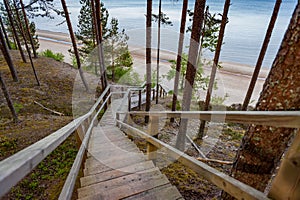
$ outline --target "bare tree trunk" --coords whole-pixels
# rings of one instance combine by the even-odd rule
[[[181,67],[182,56],[184,39],[185,32],[186,18],[187,16],[188,0],[183,0],[182,10],[181,19],[180,32],[178,45],[178,49],[176,65],[176,73],[174,83],[173,95],[172,106],[172,111],[174,111],[176,110],[176,106],[177,100],[179,83]],[[170,121],[173,122],[174,122],[174,118],[171,118]]]
[[[214,57],[212,69],[210,77],[209,85],[207,91],[206,98],[204,106],[204,111],[206,111],[208,110],[211,98],[213,87],[215,81],[216,71],[218,66],[221,49],[223,42],[224,35],[227,22],[228,18],[227,18],[229,10],[230,4],[230,0],[226,0],[224,6],[222,17],[221,25],[218,38],[218,41],[215,54]],[[202,138],[204,135],[205,121],[201,121],[200,127],[198,133],[198,138]]]
[[[0,82],[2,90],[7,102],[9,108],[12,114],[14,121],[16,122],[18,121],[18,117],[14,107],[12,101],[10,97],[10,95],[8,91],[4,81],[2,77],[1,72],[0,73]]]
[[[189,111],[190,109],[190,105],[192,96],[192,92],[194,84],[195,77],[197,69],[197,57],[199,49],[199,44],[202,28],[203,21],[204,19],[205,5],[206,1],[204,0],[196,0],[195,4],[194,13],[194,17],[192,27],[192,31],[191,35],[189,52],[187,68],[185,81],[185,85],[182,104],[182,110],[185,111]],[[187,127],[188,120],[186,119],[182,119],[180,125],[179,131],[177,137],[176,146],[179,150],[183,151],[185,147],[185,142]]]
[[[22,13],[24,18],[25,24],[25,26],[27,30],[27,34],[30,41],[30,42],[34,56],[34,58],[37,58],[37,55],[33,39],[31,33],[29,24],[25,9],[24,5],[22,0],[19,0],[21,5]]]
[[[272,16],[267,30],[263,44],[257,61],[255,69],[253,73],[251,81],[242,107],[242,110],[247,110],[248,105],[250,101],[253,91],[255,87],[256,82],[264,59],[265,54],[267,50],[268,46],[273,30],[278,14],[282,0],[276,0],[275,6],[274,7]]]
[[[10,49],[12,49],[10,43],[8,36],[5,30],[5,27],[3,23],[2,17],[0,15],[0,21],[1,27],[3,31],[3,32],[6,42],[8,49],[12,50]]]
[[[6,31],[3,29],[1,30],[0,28],[0,38],[1,46],[1,50],[6,61],[9,67],[12,77],[15,82],[18,82],[18,76],[13,63],[8,49],[3,35],[3,31],[4,32]]]
[[[102,41],[102,33],[101,14],[101,4],[100,0],[96,0],[95,3],[95,7],[96,7],[95,11],[96,11],[95,15],[96,19],[96,38],[98,50],[99,59],[100,67],[100,74],[102,86],[103,91],[104,90],[108,84],[107,82],[107,78],[106,69],[104,61],[104,53]]]
[[[146,25],[146,107],[145,111],[150,111],[151,103],[151,34],[152,16],[152,0],[147,0],[147,6]],[[145,123],[148,123],[149,119],[149,118],[147,115],[145,118]]]
[[[258,102],[256,106],[256,110],[261,111],[274,111],[278,110],[285,111],[300,111],[300,78],[299,80],[300,68],[299,58],[300,52],[300,31],[299,27],[300,23],[300,2],[298,2],[290,23],[273,64],[270,72],[265,82]],[[235,160],[232,170],[232,176],[237,179],[261,191],[264,191],[271,177],[288,145],[289,141],[296,129],[286,128],[280,128],[256,125],[258,126],[251,126],[245,134]],[[224,198],[227,199],[232,199],[229,195]]]
[[[15,28],[15,26],[14,22],[13,17],[9,3],[9,1],[7,0],[2,1],[4,2],[5,8],[8,15],[8,16],[12,30],[13,34],[17,44],[21,57],[24,63],[26,63],[26,59],[20,42],[17,32]]]
[[[22,36],[24,40],[25,47],[27,51],[29,57],[30,63],[34,73],[35,78],[37,82],[37,85],[40,86],[40,83],[35,69],[31,54],[30,50],[27,43],[26,36],[23,29],[22,23],[18,10],[17,11],[16,1],[14,0],[14,5],[16,13],[17,20],[17,22],[18,20],[17,25]]]
[[[97,38],[96,32],[97,30],[96,23],[95,19],[96,21],[95,8],[95,1],[93,0],[91,0],[90,5],[91,3],[91,8],[92,14],[91,12],[92,18],[92,37],[94,49],[96,46],[96,36]],[[96,76],[98,74],[97,69],[98,71],[97,66],[97,65],[94,59],[94,58],[91,59],[94,61],[92,61],[95,68],[95,72]]]
[[[81,63],[78,50],[77,45],[74,34],[72,26],[70,19],[70,18],[67,7],[65,0],[61,0],[61,2],[64,12],[68,27],[72,43],[74,49],[74,53],[75,55],[78,68],[79,73],[85,88],[86,88],[87,91],[89,91],[88,85],[86,81],[81,67]]]
[[[159,0],[159,11],[158,16],[159,14],[158,19],[158,31],[157,35],[158,39],[157,48],[157,75],[156,92],[156,104],[158,104],[159,88],[159,74],[160,66],[159,68],[160,60],[160,45],[161,35],[160,37],[161,31],[161,9],[162,5],[160,4],[162,4],[161,0]]]

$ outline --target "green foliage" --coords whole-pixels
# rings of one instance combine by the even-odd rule
[[[24,106],[22,104],[18,103],[15,102],[13,105],[15,109],[16,113],[19,113],[20,111]]]
[[[61,61],[61,63],[64,59],[64,55],[61,53],[54,53],[50,50],[48,49],[42,52],[41,53],[42,56],[55,59],[57,61]]]
[[[226,93],[224,97],[222,97],[214,95],[211,99],[211,104],[214,105],[224,105],[225,100],[230,96]]]
[[[169,18],[165,13],[161,12],[160,16],[161,22],[162,25],[167,26],[173,26],[173,24],[169,19]],[[157,14],[152,14],[152,21],[158,22],[159,18],[159,14],[155,15]]]
[[[139,74],[138,73],[131,70],[132,71],[130,71],[125,74],[119,79],[118,83],[126,85],[138,86],[142,84],[143,83],[141,79]]]
[[[78,41],[79,40],[83,45],[84,46],[79,49],[81,55],[84,57],[90,53],[92,52],[96,45],[96,32],[95,34],[96,29],[93,26],[93,21],[92,10],[90,0],[80,0],[80,3],[82,6],[80,10],[80,14],[78,17],[78,30],[75,34]],[[101,17],[102,29],[103,39],[106,39],[108,30],[107,28],[107,24],[109,16],[108,10],[105,8],[103,3],[101,1]]]
[[[202,48],[207,49],[212,52],[214,52],[216,49],[217,44],[218,40],[218,35],[220,28],[221,23],[221,19],[216,18],[217,14],[216,13],[212,14],[209,11],[209,7],[207,6],[205,14],[205,18],[204,31],[201,35],[202,35],[202,45],[201,43]],[[189,10],[188,9],[188,14],[190,18],[189,21],[193,21],[193,17],[194,15],[193,11]],[[192,28],[192,26],[189,26],[187,30],[187,32],[191,32]]]

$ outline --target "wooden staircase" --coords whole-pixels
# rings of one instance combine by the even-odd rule
[[[167,178],[160,171],[137,147],[119,128],[115,126],[114,119],[114,114],[110,105],[97,127],[94,127],[89,142],[87,149],[88,153],[84,166],[84,175],[80,180],[81,186],[78,190],[78,198],[81,199],[173,199],[183,199],[176,187],[172,186]]]

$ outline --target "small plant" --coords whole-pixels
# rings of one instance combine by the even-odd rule
[[[64,55],[61,53],[54,53],[50,50],[48,49],[42,52],[41,53],[42,56],[55,59],[57,61],[61,61],[61,63],[64,59]]]
[[[19,113],[20,111],[23,107],[23,105],[19,103],[14,103],[13,105],[15,109],[16,113]]]
[[[224,97],[222,97],[214,95],[211,100],[211,104],[214,105],[223,105],[225,101],[225,100],[230,96],[226,93]]]

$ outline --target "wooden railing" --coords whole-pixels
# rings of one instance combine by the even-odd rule
[[[127,134],[144,138],[151,146],[147,148],[147,153],[150,159],[156,159],[155,150],[163,148],[167,152],[169,156],[177,160],[195,171],[211,182],[237,199],[268,199],[267,195],[233,178],[184,153],[169,145],[164,143],[152,136],[158,133],[158,126],[159,118],[174,118],[174,117],[190,119],[197,119],[215,122],[228,122],[248,124],[255,124],[279,127],[300,128],[300,111],[257,111],[247,112],[243,111],[239,112],[231,111],[232,112],[221,111],[187,112],[171,112],[166,111],[162,112],[128,112],[127,115],[132,115],[149,116],[150,120],[148,134],[120,120],[116,120],[119,125],[124,127],[128,130]],[[284,161],[283,163],[295,162],[300,164],[300,157],[294,152],[300,153],[294,149],[300,149],[300,137],[298,132],[298,136],[293,145],[297,147],[292,149],[292,153],[289,153],[288,161]],[[290,193],[299,188],[299,182],[297,178],[289,185]],[[286,167],[281,174],[291,174],[291,172],[287,172],[288,169],[295,169],[295,167]],[[273,188],[281,187],[276,179],[275,179]],[[278,197],[283,197],[282,195],[275,191],[276,195],[272,195]],[[298,169],[294,177],[299,177],[300,173]],[[287,195],[285,193],[284,197],[288,197],[295,194]]]
[[[103,108],[108,100],[110,96],[109,92],[111,87],[109,85],[103,92],[96,102],[92,107],[88,113],[74,120],[65,126],[50,135],[28,147],[24,149],[4,160],[0,161],[0,197],[4,195],[15,185],[30,172],[45,158],[52,152],[73,133],[79,128],[84,130],[85,134],[80,148],[65,185],[59,199],[70,199],[75,183],[76,178],[81,165],[82,160],[89,137],[92,128],[99,113]],[[95,112],[99,105],[101,105],[100,109],[96,112]],[[104,97],[108,95],[108,97],[103,101]]]

